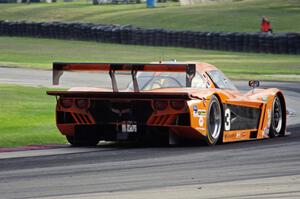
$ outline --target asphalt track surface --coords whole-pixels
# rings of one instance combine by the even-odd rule
[[[161,147],[137,146],[133,144],[103,143],[96,147],[90,148],[75,148],[67,146],[62,146],[54,149],[0,153],[0,198],[138,198],[269,198],[300,198],[300,125],[298,113],[300,92],[299,83],[263,82],[262,87],[279,87],[283,90],[287,98],[287,104],[295,114],[290,119],[287,136],[273,139],[225,144],[212,147],[202,146],[183,146]],[[19,73],[18,69],[11,69],[11,76],[7,69],[0,68],[0,83],[17,83],[30,85],[30,82],[39,83],[40,86],[47,86],[42,83],[49,81],[49,71],[33,71],[27,72],[32,76],[27,82],[24,70],[21,77],[12,74]],[[246,89],[246,81],[234,82],[242,89]],[[41,73],[48,74],[46,79]],[[8,80],[13,78],[15,82]]]

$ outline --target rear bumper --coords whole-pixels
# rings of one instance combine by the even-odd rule
[[[98,124],[81,125],[75,124],[57,124],[58,128],[63,135],[75,136],[79,139],[83,139],[87,137],[93,137],[99,140],[110,141],[133,141],[149,139],[155,138],[156,139],[168,139],[169,132],[175,133],[178,137],[185,139],[204,139],[205,137],[200,133],[191,127],[175,126],[155,126],[141,125],[137,125],[136,132],[128,132],[122,131],[122,127],[120,123],[119,125],[113,124],[106,124],[102,125]]]
[[[103,125],[97,124],[82,125],[74,124],[59,124],[57,125],[61,133],[64,135],[74,136],[79,138],[90,137],[94,137],[100,140],[111,141],[122,141],[120,140],[132,141],[147,137],[147,136],[156,137],[165,136],[164,134],[168,133],[169,128],[167,127],[150,126],[142,125],[136,125],[136,131],[131,131],[127,132],[124,128],[124,126],[122,130],[122,125],[121,123],[117,125],[115,124],[101,124]]]

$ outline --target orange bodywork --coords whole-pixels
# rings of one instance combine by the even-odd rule
[[[208,105],[212,96],[216,96],[219,100],[222,108],[222,142],[229,142],[268,138],[273,100],[276,95],[280,95],[284,105],[285,103],[282,92],[276,88],[251,90],[246,94],[234,89],[224,89],[218,88],[212,78],[208,75],[210,71],[218,70],[216,67],[206,63],[189,63],[179,64],[176,63],[172,64],[138,64],[138,68],[131,64],[119,64],[117,69],[130,71],[132,68],[155,72],[161,71],[176,72],[186,72],[186,66],[194,66],[195,72],[201,75],[207,86],[206,88],[163,88],[144,91],[116,91],[99,88],[73,88],[67,91],[48,91],[47,94],[58,96],[56,111],[56,119],[57,127],[63,135],[75,136],[76,129],[88,134],[89,129],[96,132],[105,131],[101,138],[104,140],[118,140],[117,137],[107,135],[112,131],[123,131],[122,128],[126,128],[135,132],[136,127],[141,129],[146,132],[147,128],[152,129],[165,129],[179,137],[191,139],[207,139]],[[54,69],[54,73],[59,76],[62,70],[100,70],[107,71],[111,70],[111,64],[65,63]],[[58,77],[53,77],[54,82],[58,84]],[[286,119],[284,116],[284,125]]]

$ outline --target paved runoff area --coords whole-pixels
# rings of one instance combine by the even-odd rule
[[[0,154],[0,198],[11,199],[31,198],[42,199],[78,199],[86,198],[93,199],[100,198],[113,199],[164,198],[169,199],[202,198],[206,199],[217,198],[241,198],[245,199],[260,198],[287,198],[296,199],[300,198],[300,109],[299,103],[300,91],[299,83],[271,82],[262,82],[262,87],[277,87],[283,90],[286,97],[289,111],[288,135],[284,137],[254,141],[231,143],[212,147],[202,146],[183,146],[161,147],[137,146],[126,143],[109,143],[101,142],[97,147],[85,148],[77,148],[66,145],[31,146],[10,150],[4,148]],[[32,86],[51,86],[51,71],[24,69],[0,68],[0,83],[18,84]],[[70,82],[66,86],[77,84],[78,78],[86,78],[76,73],[64,74],[64,78]],[[249,89],[246,81],[235,81],[236,85],[244,91]],[[101,84],[104,79],[93,75],[85,82],[94,84],[99,80]]]

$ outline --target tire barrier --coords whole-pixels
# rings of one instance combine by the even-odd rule
[[[272,35],[265,33],[253,33],[231,32],[207,32],[185,31],[179,31],[160,29],[146,29],[135,27],[131,25],[111,25],[103,24],[81,23],[44,22],[10,21],[0,21],[0,36],[15,36],[28,37],[45,38],[92,41],[123,44],[159,46],[186,47],[213,50],[218,50],[244,52],[268,53],[279,54],[300,54],[300,33],[277,33]]]

